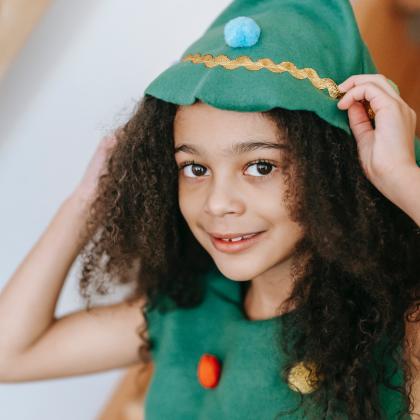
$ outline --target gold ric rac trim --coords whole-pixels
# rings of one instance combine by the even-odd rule
[[[210,54],[202,55],[198,53],[196,54],[189,54],[182,59],[182,61],[191,61],[195,64],[203,63],[209,68],[210,68],[220,65],[229,70],[233,70],[239,67],[244,67],[255,72],[264,68],[274,73],[279,73],[288,72],[294,77],[298,79],[309,79],[314,86],[319,89],[327,89],[330,96],[335,99],[340,99],[345,93],[340,92],[336,83],[331,78],[320,78],[316,71],[312,68],[308,68],[298,69],[292,62],[286,61],[276,64],[270,58],[264,58],[254,61],[248,56],[240,56],[233,60],[229,59],[226,55],[221,55],[214,57]]]
[[[299,392],[299,391],[303,394],[307,394],[312,392],[317,389],[322,378],[321,376],[318,376],[317,371],[316,365],[312,362],[305,362],[301,361],[294,365],[289,372],[287,380],[290,388],[294,391]]]
[[[346,94],[340,91],[337,84],[330,78],[321,78],[313,68],[308,68],[298,69],[292,62],[286,61],[276,64],[270,58],[264,58],[254,61],[248,56],[240,56],[233,60],[223,54],[215,57],[211,54],[202,55],[199,53],[186,55],[181,61],[190,61],[195,64],[205,64],[209,69],[220,65],[229,70],[233,70],[239,67],[244,67],[249,70],[253,71],[257,71],[264,68],[274,73],[279,73],[288,72],[294,77],[298,79],[307,79],[311,82],[313,86],[321,90],[327,89],[329,96],[335,99],[340,99]],[[374,119],[375,115],[369,104],[364,104],[370,119]]]

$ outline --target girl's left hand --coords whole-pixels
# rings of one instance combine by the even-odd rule
[[[361,74],[351,76],[338,86],[341,92],[346,92],[337,105],[340,110],[348,110],[350,127],[356,140],[361,165],[367,177],[383,194],[392,199],[401,195],[401,191],[396,191],[405,186],[409,178],[420,173],[415,159],[414,142],[416,123],[416,113],[401,98],[394,88],[382,74]],[[373,127],[366,110],[360,100],[367,100],[375,114],[375,129]]]

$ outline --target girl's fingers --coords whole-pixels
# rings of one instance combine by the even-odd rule
[[[414,110],[410,108],[406,102],[404,102],[400,96],[390,95],[380,86],[373,82],[367,82],[356,85],[347,92],[345,94],[337,104],[338,108],[343,109],[341,110],[348,109],[356,102],[363,101],[363,100],[368,101],[372,110],[375,114],[375,121],[379,123],[377,113],[382,110],[381,114],[379,117],[385,124],[385,121],[389,116],[401,114],[399,115],[409,120],[415,129],[416,123],[416,114]]]
[[[356,102],[348,111],[349,115],[349,120],[351,129],[358,143],[360,144],[362,137],[365,133],[373,131],[372,123],[366,111],[364,106],[360,102]]]
[[[397,89],[396,85],[391,83],[384,75],[380,74],[362,74],[358,75],[353,75],[351,76],[338,86],[341,92],[346,92],[352,88],[358,85],[368,82],[372,82],[383,88],[382,89],[395,99],[402,100],[399,94],[396,90]]]
[[[341,109],[347,109],[352,106],[353,103],[357,101],[367,100],[375,114],[381,109],[392,105],[396,105],[397,102],[402,102],[401,98],[397,99],[394,95],[389,96],[382,87],[373,82],[367,82],[356,85],[343,96],[337,105]]]

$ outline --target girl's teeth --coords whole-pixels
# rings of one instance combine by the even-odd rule
[[[242,237],[240,237],[238,238],[224,239],[222,238],[223,241],[229,242],[233,242],[238,241],[242,239]]]
[[[222,240],[228,242],[232,242],[239,241],[245,238],[249,238],[253,236],[255,236],[255,234],[249,234],[251,235],[246,235],[242,237],[233,238],[229,239],[226,239],[222,238]]]

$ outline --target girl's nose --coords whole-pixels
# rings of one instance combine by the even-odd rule
[[[232,182],[230,182],[226,177],[213,182],[209,188],[207,194],[205,206],[205,210],[209,213],[215,216],[221,216],[227,213],[242,213],[244,209],[244,204],[238,187]]]

